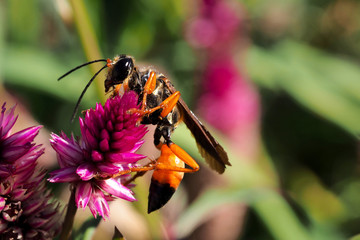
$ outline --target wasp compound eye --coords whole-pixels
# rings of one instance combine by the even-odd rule
[[[112,72],[112,79],[114,83],[123,83],[123,82],[132,72],[134,68],[134,63],[132,59],[128,57],[124,57],[126,58],[122,58],[115,63]]]

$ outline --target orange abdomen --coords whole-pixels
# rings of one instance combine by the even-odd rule
[[[183,178],[184,174],[183,172],[164,170],[155,170],[152,176],[149,192],[148,207],[148,213],[149,213],[158,209],[165,205],[170,199],[176,190],[180,183]],[[162,148],[162,154],[157,161],[157,164],[161,164],[165,165],[169,167],[180,167],[184,168],[185,165],[183,161],[176,157],[166,145],[163,145],[167,147]]]

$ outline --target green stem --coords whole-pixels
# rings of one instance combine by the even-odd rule
[[[87,59],[90,61],[103,58],[102,56],[96,36],[95,32],[93,28],[87,11],[84,2],[81,0],[70,0],[71,5],[74,13],[74,18],[78,33]],[[104,86],[104,81],[101,77],[94,80],[97,91],[98,96],[103,102],[105,101]],[[95,74],[100,68],[98,64],[91,64],[90,67],[93,74]]]
[[[67,210],[65,218],[63,224],[59,239],[62,240],[67,240],[69,239],[71,234],[75,216],[77,209],[76,205],[75,204],[75,187],[72,187],[71,194],[67,207]]]
[[[269,191],[264,198],[260,200],[253,203],[252,206],[257,213],[273,235],[275,239],[284,240],[292,239],[293,240],[304,240],[311,239],[308,233],[292,210],[286,202],[281,195],[274,191]]]

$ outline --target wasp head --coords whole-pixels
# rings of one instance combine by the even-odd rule
[[[108,60],[108,65],[109,69],[107,78],[104,83],[105,85],[105,91],[108,92],[109,88],[115,85],[120,84],[121,84],[131,76],[134,71],[134,59],[130,56],[125,55],[121,55],[112,60]]]

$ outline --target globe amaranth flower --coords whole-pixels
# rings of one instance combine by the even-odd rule
[[[132,191],[122,184],[128,179],[129,175],[123,175],[112,177],[122,171],[129,170],[132,166],[137,166],[136,162],[146,156],[134,153],[140,148],[144,141],[142,139],[147,131],[145,126],[136,124],[139,116],[136,114],[128,114],[127,111],[133,108],[139,108],[138,103],[138,95],[134,92],[127,92],[122,96],[117,96],[108,99],[104,106],[97,104],[95,109],[91,109],[86,111],[84,119],[80,118],[81,137],[79,141],[74,136],[68,137],[62,132],[60,135],[52,134],[51,144],[57,153],[60,169],[53,171],[50,175],[49,181],[54,182],[69,182],[73,184],[76,189],[75,196],[75,200],[78,208],[84,208],[88,205],[95,218],[97,213],[103,217],[109,217],[109,209],[107,201],[111,201],[116,197],[131,201],[135,200]]]
[[[59,212],[59,206],[56,202],[50,203],[50,192],[46,190],[44,178],[46,172],[38,170],[37,165],[37,159],[45,152],[41,145],[36,145],[33,141],[41,127],[31,127],[13,134],[11,134],[11,130],[17,119],[14,115],[14,107],[7,111],[4,103],[2,106],[0,118],[0,239],[52,239],[59,233],[61,226],[61,215]]]

